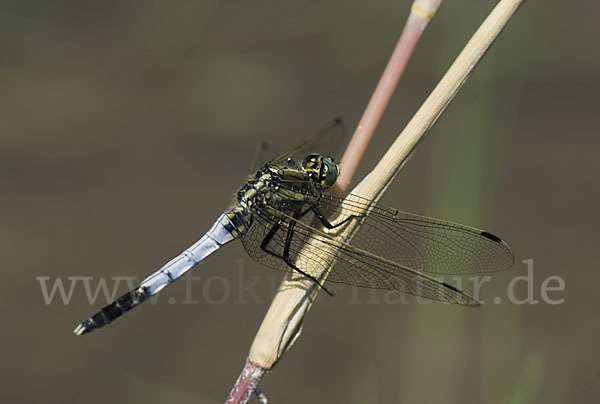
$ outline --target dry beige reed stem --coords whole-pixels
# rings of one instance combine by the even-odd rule
[[[501,0],[474,34],[447,72],[392,145],[370,174],[351,192],[356,195],[377,201],[415,149],[419,142],[434,124],[464,83],[477,64],[520,5],[523,0]],[[265,370],[271,369],[299,336],[303,320],[318,292],[318,287],[305,277],[289,274],[282,282],[250,349],[248,361],[251,366]],[[349,241],[357,228],[348,226],[335,235],[340,243]],[[330,268],[313,268],[312,273],[325,277]]]
[[[464,83],[476,65],[522,2],[522,0],[502,0],[494,9],[475,33],[445,75],[374,169],[351,193],[377,201],[416,147],[418,143],[433,125]],[[295,340],[299,334],[304,316],[309,309],[316,296],[318,289],[313,282],[295,274],[289,274],[282,282],[251,347],[248,360],[263,369],[270,369]],[[352,235],[354,229],[348,227],[342,234],[336,235],[341,242]],[[313,273],[325,273],[329,268],[316,268]]]

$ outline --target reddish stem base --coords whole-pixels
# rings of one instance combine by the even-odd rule
[[[254,365],[248,361],[247,361],[241,373],[227,399],[226,404],[243,404],[247,403],[250,397],[257,387],[265,372],[265,370]]]

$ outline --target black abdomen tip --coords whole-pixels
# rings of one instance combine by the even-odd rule
[[[498,243],[502,242],[502,239],[498,237],[491,233],[485,231],[481,231],[481,236]]]

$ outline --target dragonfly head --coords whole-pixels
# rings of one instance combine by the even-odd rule
[[[328,187],[332,186],[337,179],[339,172],[339,166],[329,157],[325,157],[317,153],[310,153],[302,162],[302,167],[308,174],[310,179],[313,181]]]

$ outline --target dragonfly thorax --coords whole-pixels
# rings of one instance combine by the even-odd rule
[[[339,172],[338,165],[331,159],[316,153],[311,153],[300,162],[290,159],[281,165],[271,163],[264,166],[252,177],[248,181],[238,192],[238,203],[243,212],[242,216],[251,217],[255,208],[262,209],[269,207],[282,212],[291,213],[297,207],[316,197],[335,183]]]

